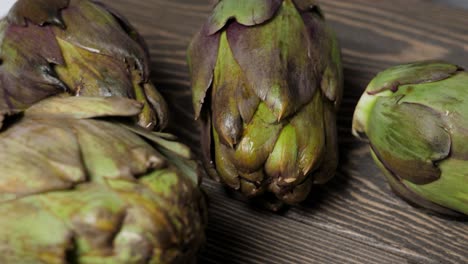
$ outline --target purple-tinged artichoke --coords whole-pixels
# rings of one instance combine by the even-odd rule
[[[11,9],[6,19],[0,21],[0,56],[2,63],[0,70],[0,115],[7,115],[23,110],[40,100],[56,94],[65,93],[78,96],[120,96],[135,99],[144,104],[143,110],[138,117],[138,123],[145,128],[163,128],[166,124],[167,108],[166,104],[149,79],[149,56],[143,39],[124,17],[100,3],[88,0],[19,0]]]
[[[293,204],[303,201],[309,193],[313,184],[323,184],[335,175],[338,159],[335,115],[341,99],[343,79],[339,46],[333,32],[327,25],[315,0],[222,0],[216,6],[208,21],[194,38],[188,50],[189,64],[191,71],[195,116],[202,121],[202,141],[204,165],[212,176],[249,197],[270,193],[281,203]]]

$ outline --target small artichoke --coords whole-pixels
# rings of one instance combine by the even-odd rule
[[[8,117],[0,137],[0,260],[3,264],[27,263],[189,263],[195,259],[195,255],[204,239],[204,227],[206,222],[204,197],[198,187],[199,179],[197,163],[191,160],[190,150],[185,146],[176,142],[171,135],[150,132],[126,123],[125,119],[140,114],[144,106],[137,101],[118,97],[53,97],[34,104],[20,115]]]
[[[326,24],[322,13],[315,0],[222,0],[216,6],[208,21],[194,38],[188,51],[193,91],[193,101],[196,118],[202,121],[202,142],[204,165],[214,178],[220,178],[224,183],[250,197],[268,194],[274,202],[293,204],[303,201],[309,193],[312,185],[325,183],[335,174],[338,158],[335,115],[341,99],[343,82],[340,52],[334,33]]]
[[[353,133],[360,137],[367,136],[374,159],[384,173],[389,183],[395,192],[413,204],[443,214],[456,216],[468,214],[468,144],[468,73],[456,65],[443,62],[430,61],[408,64],[394,67],[382,72],[369,84],[356,109],[353,122]]]
[[[79,96],[119,96],[132,98],[144,103],[144,107],[138,118],[139,125],[149,128],[163,128],[167,123],[167,105],[149,80],[149,56],[143,39],[124,17],[100,3],[88,0],[19,0],[12,8],[7,17],[0,22],[0,56],[2,63],[0,70],[0,108],[3,114],[11,114],[25,109],[37,101],[56,94],[63,93]]]

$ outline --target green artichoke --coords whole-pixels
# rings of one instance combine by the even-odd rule
[[[190,149],[174,140],[173,136],[160,133],[153,133],[126,123],[126,119],[139,115],[144,106],[137,101],[118,97],[53,97],[34,104],[20,115],[7,118],[0,137],[0,263],[182,263],[193,261],[198,250],[204,239],[204,226],[206,221],[204,197],[198,188],[199,180],[197,163],[191,160]]]
[[[222,0],[216,6],[208,21],[194,38],[188,50],[189,64],[191,70],[195,116],[203,122],[201,133],[204,165],[211,175],[249,197],[271,197],[279,203],[295,204],[304,200],[310,192],[312,185],[325,183],[335,174],[338,158],[335,115],[341,99],[343,79],[339,46],[332,30],[326,24],[322,13],[315,0]]]
[[[413,204],[442,214],[453,215],[468,215],[468,144],[468,73],[455,65],[442,62],[420,62],[393,67],[380,73],[368,86],[356,109],[353,122],[353,133],[357,136],[367,136],[374,159],[383,171],[389,183],[395,192]]]
[[[135,99],[143,103],[144,107],[138,118],[139,124],[144,127],[153,128],[162,128],[166,125],[167,105],[149,80],[149,56],[143,39],[122,15],[97,2],[86,0],[19,0],[11,9],[6,19],[0,21],[0,56],[2,63],[0,70],[0,104],[1,114],[11,114],[25,109],[39,100],[64,92],[75,96],[121,96]]]

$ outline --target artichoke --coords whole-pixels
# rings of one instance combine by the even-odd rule
[[[194,38],[189,47],[188,58],[191,72],[195,117],[203,122],[201,133],[204,165],[212,176],[249,197],[262,197],[279,204],[295,204],[304,200],[310,192],[312,185],[325,183],[335,174],[338,158],[335,115],[341,100],[343,79],[340,50],[334,34],[325,22],[322,12],[315,0],[222,0],[215,7],[208,21]]]
[[[174,141],[173,136],[160,133],[152,133],[142,128],[131,125],[126,119],[139,115],[144,106],[137,101],[116,97],[52,97],[36,103],[20,115],[7,117],[0,139],[0,263],[188,263],[194,260],[195,255],[204,239],[205,209],[204,197],[198,188],[199,178],[197,163],[192,160],[188,147]]]
[[[468,214],[468,135],[468,73],[456,65],[443,62],[429,61],[396,66],[382,72],[369,84],[356,109],[353,122],[353,133],[360,137],[367,136],[374,159],[385,175],[393,190],[399,195],[413,204],[443,214],[456,216]]]
[[[2,63],[0,70],[0,104],[1,114],[6,115],[21,111],[40,100],[56,94],[65,93],[78,96],[121,96],[135,99],[143,103],[144,107],[138,117],[138,121],[141,126],[149,128],[163,128],[167,121],[167,105],[149,80],[149,55],[143,39],[124,17],[100,3],[87,0],[19,0],[11,9],[6,19],[0,21],[0,56]]]

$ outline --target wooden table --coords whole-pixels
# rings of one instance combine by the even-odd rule
[[[322,5],[328,19],[337,32],[342,43],[346,79],[345,98],[339,117],[339,131],[341,151],[341,163],[336,178],[325,186],[315,189],[309,199],[302,205],[279,214],[253,208],[243,201],[227,193],[219,184],[207,179],[203,186],[210,198],[210,219],[207,232],[208,242],[200,257],[200,263],[436,263],[468,263],[468,223],[459,222],[428,215],[410,206],[392,194],[383,177],[372,161],[366,144],[360,143],[351,136],[350,131],[353,110],[365,86],[376,73],[391,65],[418,60],[443,58],[468,68],[468,10],[462,11],[420,0],[322,0]],[[198,128],[192,117],[190,86],[185,51],[189,41],[205,20],[213,4],[212,0],[106,0],[120,11],[141,31],[150,47],[152,58],[153,79],[168,100],[173,112],[170,130],[191,146],[198,153]]]

